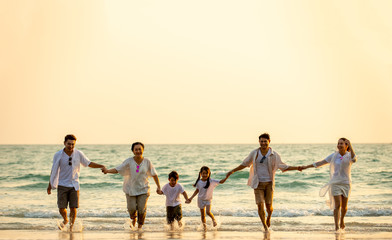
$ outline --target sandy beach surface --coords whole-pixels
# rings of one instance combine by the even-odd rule
[[[0,233],[0,239],[44,239],[79,240],[88,240],[92,239],[96,240],[103,239],[168,239],[332,239],[336,240],[351,239],[392,239],[392,232],[373,232],[369,233],[359,232],[342,233],[328,232],[275,232],[273,231],[269,233],[259,232],[220,231],[201,232],[137,232],[115,231],[85,231],[76,233],[62,232],[57,230],[51,231],[9,230],[2,230]]]

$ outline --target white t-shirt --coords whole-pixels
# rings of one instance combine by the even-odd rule
[[[182,185],[178,183],[173,187],[171,187],[169,183],[168,183],[164,185],[162,189],[163,194],[166,196],[166,206],[174,207],[180,205],[181,203],[180,194],[184,192],[185,191]]]
[[[207,183],[207,181],[203,181],[200,179],[196,185],[196,187],[199,191],[198,195],[198,199],[205,201],[209,201],[212,200],[213,196],[213,191],[215,187],[219,185],[219,180],[217,180],[210,178],[210,185],[207,189],[203,187],[205,187]]]
[[[69,159],[71,156],[72,160],[74,158],[74,154],[72,153],[69,157],[64,151],[61,156],[59,165],[60,169],[59,176],[59,181],[58,185],[60,186],[67,187],[73,187],[72,180],[72,165],[69,165]]]
[[[270,175],[268,168],[268,162],[267,160],[268,158],[271,154],[271,149],[269,149],[267,153],[263,162],[264,163],[260,163],[260,162],[263,157],[260,150],[258,152],[258,156],[255,162],[256,162],[256,169],[259,181],[260,182],[270,182],[272,181]]]
[[[123,191],[130,196],[136,196],[144,194],[149,194],[149,190],[150,190],[148,178],[150,177],[157,176],[157,173],[150,160],[145,157],[139,166],[136,162],[133,157],[127,159],[120,165],[115,168],[124,178],[123,187]]]

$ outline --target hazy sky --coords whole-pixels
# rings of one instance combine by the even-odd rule
[[[79,144],[100,143],[128,143],[140,140],[147,144],[160,143],[256,143],[259,133],[270,132],[273,143],[335,143],[339,137],[347,137],[354,143],[392,143],[392,1],[261,1],[174,1],[33,1],[1,0],[0,5],[0,144],[61,144],[66,133],[76,134]]]

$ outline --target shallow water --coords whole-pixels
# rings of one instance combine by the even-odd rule
[[[49,197],[46,193],[53,155],[62,145],[0,145],[0,222],[0,230],[13,229],[49,230],[54,228],[59,217],[56,202],[56,190]],[[359,161],[352,166],[353,184],[346,221],[347,228],[356,231],[392,231],[392,172],[389,167],[392,162],[392,144],[354,144]],[[328,181],[328,166],[318,169],[309,169],[302,172],[293,171],[276,174],[276,187],[274,195],[274,210],[271,229],[279,231],[293,231],[300,227],[312,231],[328,230],[333,228],[332,212],[325,204],[325,199],[318,196],[319,189]],[[181,183],[190,196],[194,190],[193,185],[201,166],[208,165],[212,171],[212,177],[216,179],[224,178],[226,172],[237,166],[258,145],[146,145],[144,156],[152,161],[159,175],[161,186],[167,183],[167,174],[174,169],[179,173]],[[125,197],[122,191],[122,177],[118,175],[103,175],[99,169],[82,168],[81,177],[80,205],[78,216],[87,230],[122,230],[127,217]],[[261,227],[254,201],[253,190],[246,185],[249,169],[245,169],[232,175],[227,182],[215,188],[212,211],[220,222],[220,230],[251,231],[260,231]],[[323,159],[335,150],[335,144],[287,144],[270,146],[281,154],[283,161],[290,165],[304,165]],[[91,161],[103,164],[109,168],[117,166],[130,155],[130,145],[77,145]],[[152,231],[161,231],[165,229],[165,197],[155,194],[156,186],[151,178],[151,195],[148,202],[148,211],[145,230]],[[200,222],[196,200],[189,204],[183,203],[183,214],[186,225],[183,231],[193,231],[198,229]]]

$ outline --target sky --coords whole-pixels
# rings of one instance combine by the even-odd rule
[[[0,5],[0,144],[61,144],[66,134],[76,134],[79,144],[128,144],[135,141],[141,141],[147,144],[238,144],[256,143],[260,134],[266,132],[271,134],[271,143],[336,143],[339,137],[347,137],[353,143],[392,143],[392,5],[392,1],[316,1],[267,1],[261,0],[237,1],[227,0],[205,1],[69,1],[1,0]]]

